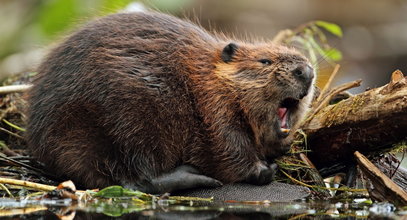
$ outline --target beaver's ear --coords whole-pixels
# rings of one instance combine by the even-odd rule
[[[226,46],[225,46],[222,52],[221,57],[222,60],[227,63],[231,61],[232,61],[233,56],[234,56],[236,51],[238,48],[238,46],[234,43],[230,43]]]

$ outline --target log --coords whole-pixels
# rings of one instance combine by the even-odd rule
[[[376,88],[351,97],[336,104],[323,107],[316,107],[319,109],[303,124],[302,129],[307,136],[308,144],[312,151],[308,156],[318,169],[332,166],[338,163],[346,164],[353,163],[353,152],[358,151],[363,153],[382,152],[392,147],[396,143],[406,140],[407,134],[407,78],[399,71],[395,71],[392,75],[392,79],[390,83],[382,87]]]
[[[363,155],[357,151],[354,154],[357,160],[360,169],[365,176],[369,179],[372,186],[368,188],[369,195],[373,199],[381,202],[386,201],[390,201],[397,205],[403,205],[403,206],[407,205],[407,193],[396,184]]]

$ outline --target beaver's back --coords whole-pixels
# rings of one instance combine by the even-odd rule
[[[112,15],[98,20],[87,25],[51,52],[39,68],[37,77],[31,90],[28,129],[28,142],[33,153],[51,169],[92,187],[113,184],[127,175],[129,181],[156,175],[175,166],[183,156],[182,147],[191,142],[191,134],[198,133],[200,124],[193,98],[188,88],[188,74],[191,68],[205,68],[213,57],[213,45],[217,40],[195,25],[167,15],[156,13],[130,13]],[[102,175],[87,175],[88,169],[98,169]]]

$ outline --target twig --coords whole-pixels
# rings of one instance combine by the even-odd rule
[[[310,188],[314,188],[314,186],[307,184],[296,179],[291,176],[287,173],[281,170],[280,170],[282,173],[292,181],[293,181],[293,182],[306,187]]]
[[[320,94],[317,99],[317,103],[319,103],[326,94],[328,90],[331,85],[333,80],[336,76],[339,70],[340,66],[341,65],[337,64],[336,65],[327,82],[324,86],[320,93]]]
[[[43,184],[36,183],[28,181],[19,180],[6,178],[0,177],[0,183],[5,184],[15,185],[28,187],[31,188],[43,191],[51,191],[56,189],[56,186],[47,185]]]
[[[0,183],[0,187],[5,190],[8,195],[13,198],[15,197],[13,195],[5,185]]]
[[[4,86],[0,87],[0,94],[18,93],[21,93],[27,91],[33,85],[10,85],[8,86]]]
[[[393,172],[389,177],[391,180],[399,168],[403,160],[405,155],[405,151],[403,151],[402,157],[397,166]]]
[[[289,38],[289,37],[294,35],[293,31],[289,29],[285,29],[287,30],[282,30],[278,32],[276,36],[272,39],[272,43],[279,44],[281,44],[285,39]]]
[[[301,125],[302,128],[307,126],[305,125],[307,125],[309,121],[311,121],[316,114],[323,108],[328,104],[331,99],[331,98],[340,93],[349,89],[360,86],[362,81],[363,80],[357,80],[355,81],[349,82],[336,87],[325,97],[315,109],[309,117],[304,121],[303,125]]]
[[[25,139],[23,137],[19,135],[4,128],[0,127],[0,131],[2,131],[10,135],[23,140]]]
[[[332,97],[342,92],[352,88],[359,87],[361,84],[362,80],[358,80],[350,82],[341,85],[335,88],[323,99],[314,112],[315,115],[317,113],[328,104]]]
[[[309,188],[317,188],[329,190],[345,191],[350,192],[367,192],[367,189],[359,189],[341,188],[336,188],[324,187],[312,185],[307,184],[296,179],[291,176],[287,173],[281,170],[280,170],[283,174],[295,183],[302,185]]]
[[[3,159],[11,162],[26,168],[40,173],[44,175],[50,175],[48,174],[47,174],[42,170],[31,166],[21,162],[7,157],[0,154],[0,158],[2,158]]]
[[[7,156],[21,156],[21,155],[15,152],[8,147],[4,142],[0,142],[0,148],[2,153],[3,153]]]

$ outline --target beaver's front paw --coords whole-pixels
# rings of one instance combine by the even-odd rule
[[[264,185],[270,183],[274,178],[275,173],[277,169],[277,165],[275,163],[270,165],[269,165],[265,162],[262,161],[255,164],[256,167],[251,175],[247,178],[246,182],[256,185]]]

